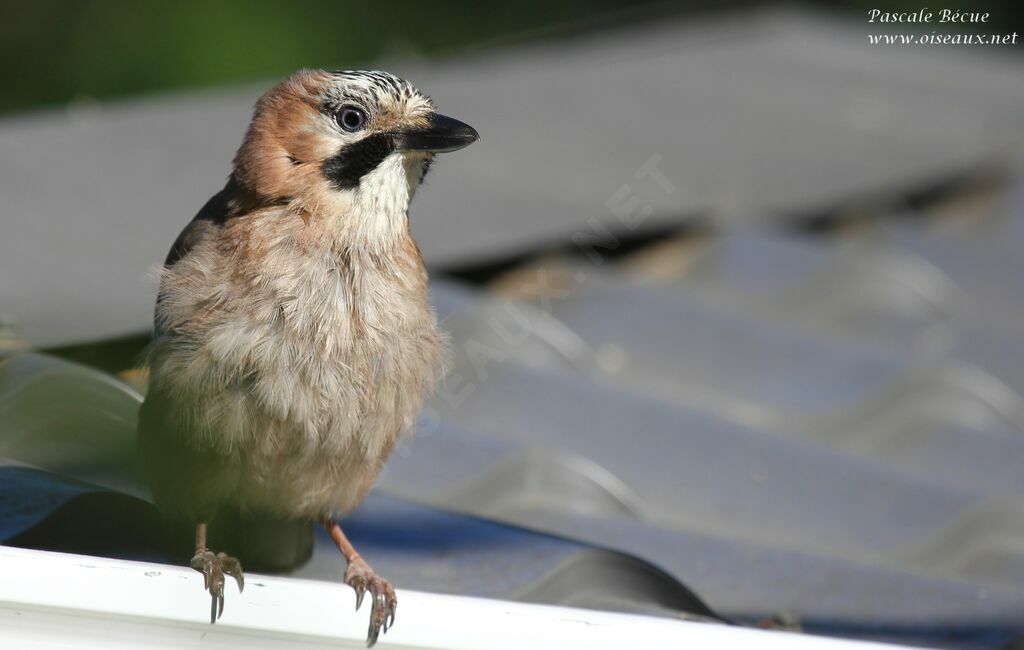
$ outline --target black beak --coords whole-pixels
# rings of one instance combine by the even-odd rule
[[[439,153],[455,151],[464,148],[479,139],[479,134],[474,128],[462,122],[446,116],[434,113],[430,118],[429,125],[422,128],[407,129],[395,133],[397,151],[419,151]]]

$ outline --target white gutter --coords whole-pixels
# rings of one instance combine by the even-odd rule
[[[268,648],[363,648],[368,618],[367,604],[356,614],[353,591],[343,584],[256,575],[247,575],[245,593],[239,594],[230,580],[223,618],[213,627],[208,622],[209,605],[198,573],[181,567],[0,547],[0,647],[14,650],[31,649],[226,648],[250,650]],[[890,646],[659,618],[400,590],[396,626],[380,639],[378,648],[511,649],[587,649],[658,648],[727,650],[731,648],[850,650],[882,649]]]

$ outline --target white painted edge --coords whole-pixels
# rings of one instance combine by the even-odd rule
[[[0,647],[31,650],[47,648],[119,649],[124,648],[364,648],[369,603],[356,614],[352,589],[342,584],[250,574],[242,595],[229,579],[224,616],[214,627],[208,623],[209,605],[200,574],[183,567],[12,548],[0,546]],[[396,625],[377,643],[379,648],[495,649],[614,648],[735,648],[851,650],[881,649],[892,646],[653,617],[399,590]]]

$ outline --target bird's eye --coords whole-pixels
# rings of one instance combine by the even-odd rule
[[[345,107],[340,110],[336,117],[339,126],[346,131],[351,132],[360,130],[366,124],[366,115],[364,111],[355,107]]]

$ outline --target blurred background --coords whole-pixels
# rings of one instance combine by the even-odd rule
[[[439,59],[468,56],[528,42],[571,39],[593,32],[671,19],[684,19],[725,10],[742,11],[773,5],[735,0],[647,0],[625,3],[608,0],[522,1],[513,5],[464,2],[421,3],[401,2],[364,3],[332,0],[307,0],[301,3],[231,0],[212,3],[193,0],[170,3],[140,3],[127,0],[42,0],[38,2],[6,2],[0,10],[0,56],[4,89],[0,109],[7,113],[44,106],[65,106],[68,102],[112,99],[140,94],[264,81],[284,76],[301,67],[350,68],[366,65],[387,57]],[[923,4],[901,0],[879,4],[865,0],[807,3],[805,8],[839,15],[859,24],[871,8],[895,12],[919,11]],[[975,2],[951,8],[992,13],[992,26],[1005,33],[1020,27],[1024,9],[1015,1]],[[898,31],[892,24],[876,31]],[[1008,53],[1019,55],[1019,48],[1008,48]],[[956,32],[946,24],[939,31]]]
[[[869,23],[868,11],[917,12],[914,3],[528,2],[511,3],[60,2],[4,3],[0,16],[0,542],[17,546],[182,564],[133,467],[135,414],[147,379],[138,366],[149,337],[157,268],[177,233],[224,181],[256,97],[298,67],[389,69],[431,95],[443,111],[476,126],[483,140],[458,156],[443,157],[411,208],[413,228],[432,273],[432,295],[453,343],[453,371],[347,528],[365,557],[401,588],[807,630],[821,634],[952,648],[1020,648],[1024,634],[1024,136],[1024,9],[1010,1],[932,7],[991,14],[983,25]],[[298,578],[336,580],[341,559],[319,535],[311,550],[282,549],[281,565]],[[873,36],[1014,35],[1018,44],[975,46],[871,43]]]

